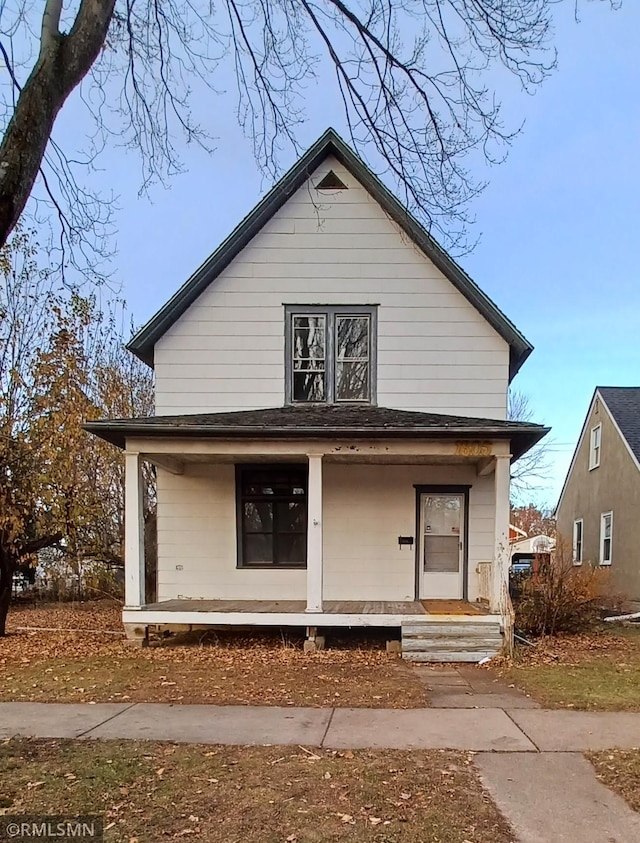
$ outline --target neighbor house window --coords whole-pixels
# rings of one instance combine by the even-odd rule
[[[240,567],[306,567],[307,503],[307,465],[237,466],[238,563]]]
[[[610,565],[612,558],[612,538],[613,516],[613,512],[609,512],[601,514],[600,542],[600,565]]]
[[[583,519],[578,519],[574,521],[573,528],[573,562],[576,566],[582,564],[583,558],[582,559],[583,549]]]
[[[323,403],[372,402],[375,389],[374,365],[375,347],[375,308],[370,306],[362,308],[338,306],[308,307],[286,307],[286,358],[287,400],[291,403]]]
[[[601,454],[601,423],[591,429],[589,468],[590,470],[599,467]]]

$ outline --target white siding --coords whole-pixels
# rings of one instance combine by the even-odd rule
[[[473,466],[354,465],[327,463],[324,467],[324,598],[331,600],[413,600],[415,584],[415,549],[398,547],[398,535],[416,535],[416,505],[414,484],[471,484],[469,528],[469,599],[477,598],[476,564],[493,559],[494,513],[493,476],[477,477]],[[240,570],[236,568],[235,474],[233,465],[190,466],[184,475],[172,475],[158,469],[158,598],[251,599],[306,599],[306,570]]]
[[[509,354],[508,345],[442,274],[412,243],[347,171],[334,161],[326,160],[314,175],[315,181],[332,167],[349,187],[346,191],[320,195],[307,184],[298,190],[244,250],[159,341],[155,348],[156,412],[160,414],[273,407],[284,404],[284,304],[378,304],[378,404],[389,407],[498,418],[505,417]]]

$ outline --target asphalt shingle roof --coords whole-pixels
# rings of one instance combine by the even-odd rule
[[[127,437],[179,436],[224,437],[341,437],[362,438],[380,436],[413,436],[417,438],[439,438],[455,435],[463,437],[506,438],[511,439],[514,456],[520,456],[549,431],[541,425],[511,421],[399,410],[382,407],[355,405],[294,405],[256,410],[199,414],[191,414],[97,421],[85,423],[85,429],[123,448]]]
[[[640,462],[640,387],[598,387],[597,389],[603,399],[635,456]]]

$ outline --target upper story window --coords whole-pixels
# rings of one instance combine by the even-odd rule
[[[375,359],[376,307],[324,306],[289,306],[286,310],[286,394],[288,403],[339,403],[348,402],[371,403],[375,400]]]
[[[599,424],[591,429],[590,443],[589,470],[599,467],[601,455],[601,432],[602,426]]]

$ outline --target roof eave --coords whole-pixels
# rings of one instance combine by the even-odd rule
[[[546,427],[524,428],[508,428],[485,426],[461,429],[441,427],[420,428],[364,427],[318,427],[296,428],[281,426],[190,426],[178,425],[116,424],[106,421],[86,422],[83,429],[122,449],[126,448],[126,440],[130,438],[143,438],[150,439],[171,437],[194,438],[289,438],[293,439],[346,437],[359,439],[386,438],[402,439],[411,438],[439,439],[443,438],[472,439],[480,436],[510,440],[518,443],[518,447],[512,449],[514,462],[545,436],[551,429]]]
[[[155,343],[206,288],[240,252],[327,156],[332,154],[346,167],[411,239],[481,314],[510,346],[509,379],[513,378],[533,349],[532,345],[457,263],[447,254],[424,228],[338,135],[333,129],[328,129],[240,223],[218,248],[155,315],[137,332],[126,347],[153,368]]]

